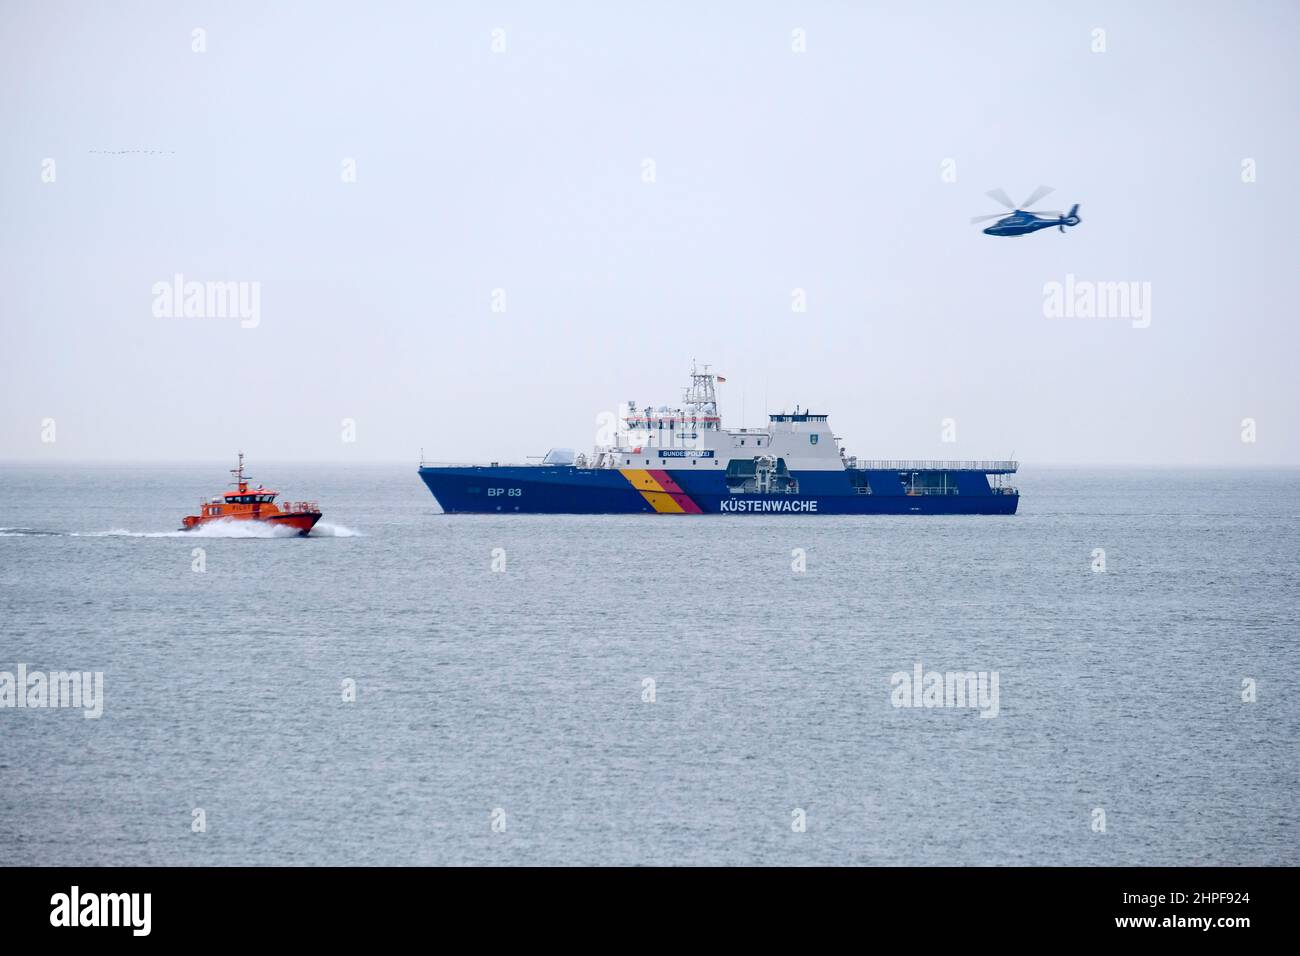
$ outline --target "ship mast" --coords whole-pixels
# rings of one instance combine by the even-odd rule
[[[709,369],[709,365],[705,364],[701,369],[693,362],[691,372],[692,384],[683,390],[684,414],[687,419],[699,423],[699,427],[711,429],[718,427],[718,415],[715,384],[716,376]]]

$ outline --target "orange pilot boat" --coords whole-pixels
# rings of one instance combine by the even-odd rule
[[[306,535],[323,515],[315,501],[286,502],[276,505],[277,492],[259,486],[251,487],[251,478],[243,474],[244,456],[241,451],[238,456],[238,467],[232,470],[234,490],[201,502],[199,515],[184,516],[181,530],[192,530],[206,523],[227,520],[259,521],[275,526],[286,526],[296,529],[300,535]]]

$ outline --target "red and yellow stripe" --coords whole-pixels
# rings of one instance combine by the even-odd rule
[[[677,484],[664,470],[620,469],[620,472],[654,509],[657,513],[686,514],[702,514],[702,510]]]

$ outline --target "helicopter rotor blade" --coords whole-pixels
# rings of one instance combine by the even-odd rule
[[[1054,188],[1046,185],[1041,185],[1017,208],[1026,209],[1034,203],[1037,202],[1050,193],[1054,191]]]
[[[974,217],[970,220],[970,224],[976,224],[994,219],[999,219],[1004,218],[1009,214],[1003,212],[993,214],[984,216]]]
[[[997,188],[987,192],[986,195],[1013,211],[1017,209],[1016,205],[1013,203],[1003,189]]]
[[[1063,211],[1045,211],[1023,210],[1031,215],[1048,218],[1060,218],[1064,216]]]

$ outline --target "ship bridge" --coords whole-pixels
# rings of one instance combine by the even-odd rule
[[[824,423],[828,422],[828,415],[796,411],[793,413],[774,413],[769,415],[769,420],[774,423],[783,422],[788,422],[792,423],[799,422],[819,422]]]

